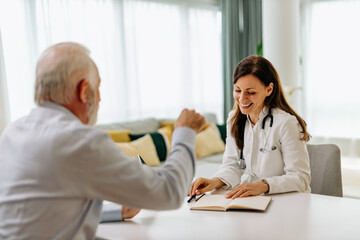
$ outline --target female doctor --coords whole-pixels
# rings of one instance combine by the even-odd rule
[[[249,56],[240,62],[234,72],[233,76],[235,104],[227,119],[227,131],[226,146],[221,167],[211,179],[198,178],[191,184],[190,195],[198,195],[214,189],[225,188],[233,188],[225,197],[232,198],[263,194],[271,194],[295,191],[304,192],[310,192],[310,172],[309,159],[306,144],[310,137],[306,129],[306,125],[303,119],[290,107],[285,98],[277,72],[271,63],[263,57],[255,56]]]

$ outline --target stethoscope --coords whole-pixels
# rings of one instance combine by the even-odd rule
[[[264,131],[266,122],[268,118],[270,119],[270,123],[269,127],[271,128],[273,125],[273,116],[271,112],[271,109],[269,109],[269,111],[267,115],[264,118],[262,122],[262,133],[264,136]],[[246,168],[246,165],[245,160],[243,156],[244,140],[242,146],[240,153],[240,158],[237,162],[237,163],[241,170]],[[265,141],[264,147],[262,147],[258,150],[263,153],[267,152],[266,147],[267,142],[268,138],[268,136]],[[276,148],[276,146],[273,146],[272,145],[271,150],[275,150]]]

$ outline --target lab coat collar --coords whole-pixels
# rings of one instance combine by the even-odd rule
[[[255,124],[258,125],[259,121],[261,124],[264,118],[268,113],[269,109],[267,106],[264,106],[262,110],[260,111],[259,115],[259,119],[257,123]],[[248,114],[247,116],[248,122],[251,127],[252,125],[252,123],[250,118]]]

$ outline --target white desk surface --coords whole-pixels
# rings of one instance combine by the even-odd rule
[[[106,239],[151,239],[155,240],[164,239],[180,239],[184,240],[215,239],[291,239],[337,239],[360,239],[360,200],[303,193],[285,193],[287,194],[272,195],[272,201],[265,212],[232,211],[228,212],[189,210],[189,206],[186,200],[180,209],[168,211],[159,211],[143,210],[132,219],[123,222],[103,223],[98,226],[97,233],[98,237]]]

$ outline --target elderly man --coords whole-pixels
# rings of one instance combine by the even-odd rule
[[[184,109],[176,121],[172,141],[172,152],[163,167],[156,169],[141,165],[133,159],[126,156],[119,150],[106,133],[91,126],[95,123],[100,100],[99,90],[100,80],[99,73],[86,48],[76,43],[60,43],[48,48],[39,59],[36,70],[35,102],[39,105],[32,110],[30,114],[10,124],[0,138],[0,239],[93,239],[100,216],[103,199],[132,207],[123,208],[124,218],[134,216],[142,208],[161,210],[179,208],[189,189],[194,173],[194,150],[195,136],[205,124],[204,118],[194,111]]]

